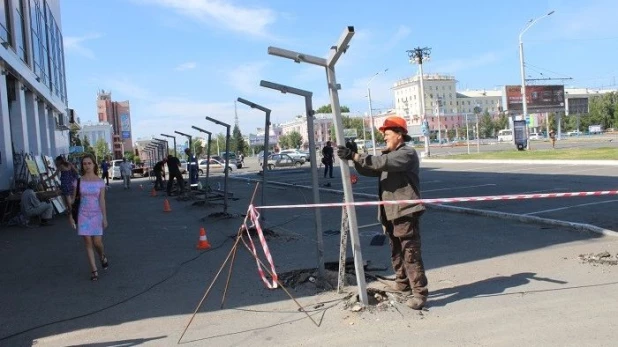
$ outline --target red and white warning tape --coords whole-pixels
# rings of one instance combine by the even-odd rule
[[[261,227],[259,220],[260,214],[253,205],[249,205],[247,216],[251,221],[252,225],[248,228],[245,222],[245,230],[249,239],[252,253],[255,256],[259,274],[261,278],[265,284],[269,289],[275,289],[278,287],[277,282],[278,277],[275,268],[274,263]],[[262,246],[264,254],[269,263],[271,268],[272,278],[272,285],[268,280],[260,263],[257,258],[258,257],[255,245],[249,232],[250,227],[254,227],[256,230]]]
[[[277,209],[300,208],[335,207],[351,206],[369,206],[388,205],[411,204],[471,202],[482,201],[515,200],[550,198],[593,196],[618,195],[618,190],[609,190],[607,191],[573,192],[565,193],[524,194],[504,195],[482,196],[447,198],[422,199],[408,200],[382,201],[355,202],[353,203],[330,203],[308,204],[259,206],[255,209]]]

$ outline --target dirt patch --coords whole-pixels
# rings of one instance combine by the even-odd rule
[[[595,254],[594,253],[584,254],[579,254],[579,258],[583,263],[587,263],[603,265],[618,265],[618,254],[614,255],[611,254],[607,251]]]
[[[273,229],[264,228],[263,227],[262,232],[265,238],[268,240],[279,237],[279,234],[272,230]],[[256,228],[251,226],[248,230],[249,234],[252,238],[256,238],[258,237],[258,233]]]
[[[370,312],[377,312],[393,310],[398,310],[396,305],[405,303],[407,297],[403,295],[389,292],[375,288],[367,288],[368,305],[363,305],[361,302],[358,294],[352,296],[346,301],[344,303],[343,309],[355,312],[359,312],[363,311]]]

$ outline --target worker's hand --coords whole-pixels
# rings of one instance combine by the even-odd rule
[[[337,156],[341,159],[344,160],[353,160],[354,154],[354,152],[350,149],[344,146],[338,146],[337,152]]]

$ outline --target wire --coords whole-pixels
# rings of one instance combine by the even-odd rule
[[[196,256],[180,263],[170,275],[155,283],[143,290],[129,297],[117,302],[96,310],[83,314],[38,325],[6,336],[0,337],[0,342],[41,328],[52,325],[71,321],[90,316],[123,304],[144,294],[167,281],[176,275],[184,265],[185,265],[196,260],[205,254],[220,248],[226,244],[231,238],[227,237],[222,243],[217,246],[201,252]]]

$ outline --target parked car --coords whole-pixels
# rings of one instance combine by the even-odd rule
[[[236,155],[232,154],[229,159],[229,163],[231,166],[232,164],[235,169],[239,169],[242,168],[242,163],[237,160]],[[224,163],[226,159],[225,153],[224,152],[220,153],[223,155],[218,155],[210,156],[210,158],[214,159],[220,162],[220,163]]]
[[[111,180],[112,179],[121,179],[122,177],[120,169],[120,164],[124,161],[122,160],[112,160],[110,163],[109,171]]]
[[[539,133],[534,132],[529,134],[529,139],[532,140],[540,140],[542,139],[542,135]]]
[[[296,149],[287,149],[289,150],[284,150],[279,153],[282,154],[286,154],[295,159],[303,159],[305,162],[310,161],[310,155],[308,152],[304,152]]]
[[[264,151],[260,151],[257,156],[258,158],[258,163],[259,167],[262,167],[262,165],[264,157]],[[270,155],[274,153],[268,150],[268,155]]]
[[[215,159],[214,157],[210,159],[210,166],[208,170],[209,174],[212,173],[224,173],[225,163]],[[199,175],[205,175],[207,171],[208,160],[203,159],[198,162],[199,167],[198,170]],[[236,167],[232,163],[228,163],[228,173],[232,172]]]
[[[295,167],[299,168],[303,165],[305,161],[301,159],[295,159],[286,154],[273,154],[268,157],[267,166],[270,171],[275,168],[288,167]]]

